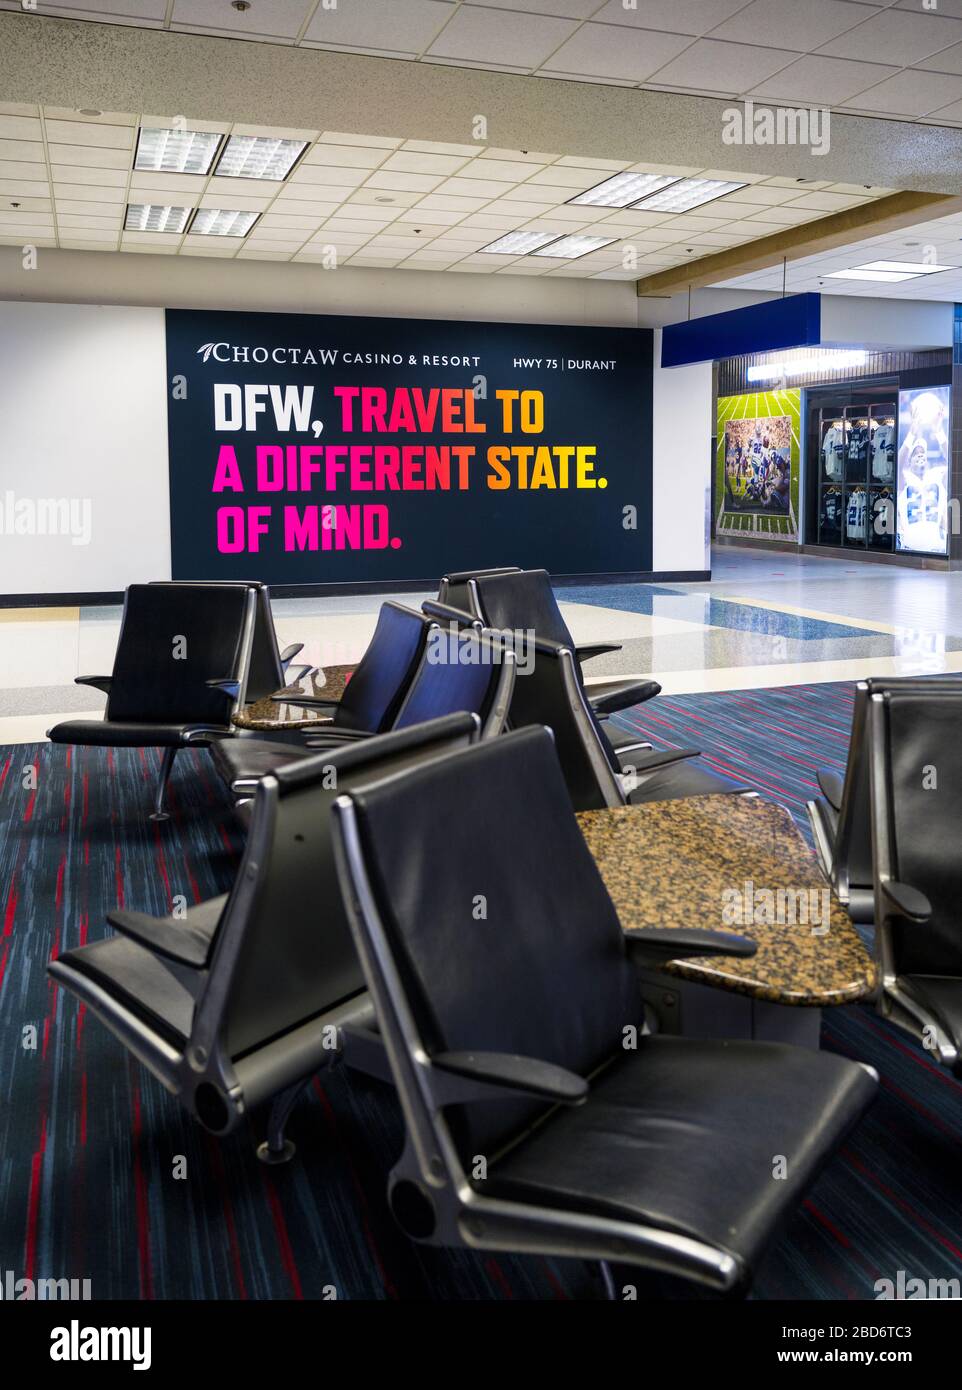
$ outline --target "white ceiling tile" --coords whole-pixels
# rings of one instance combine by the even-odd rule
[[[45,126],[48,144],[70,144],[113,149],[128,152],[133,149],[135,134],[135,130],[128,126],[111,126],[94,122],[47,120]]]
[[[130,179],[130,187],[132,191],[147,189],[156,190],[161,189],[176,193],[180,196],[204,191],[209,180],[203,175],[169,174],[158,171],[134,171]],[[116,185],[121,183],[120,171],[92,171],[98,173],[99,181]],[[84,179],[83,182],[93,182],[93,179]]]
[[[544,66],[546,72],[618,79],[634,82],[643,82],[682,52],[692,42],[689,38],[663,32],[617,28],[611,25],[590,23],[582,27],[547,59]]]
[[[398,172],[440,175],[451,175],[465,166],[466,158],[462,155],[447,155],[401,150],[389,156],[380,167],[379,172]]]
[[[605,176],[602,171],[586,169],[583,167],[554,164],[539,172],[534,174],[526,181],[525,186],[530,187],[543,185],[567,190],[567,198],[573,196],[575,191],[585,191],[603,181]]]
[[[479,144],[460,144],[445,142],[415,140],[403,141],[402,149],[408,151],[435,154],[459,156],[465,159],[471,159],[479,155],[483,147]]]
[[[428,193],[444,181],[443,176],[393,172],[385,170],[376,170],[365,182],[365,187],[393,191]]]
[[[54,181],[65,182],[82,185],[119,188],[124,189],[127,184],[127,173],[123,170],[92,169],[74,165],[55,163],[51,164],[51,173]]]
[[[711,33],[713,38],[743,43],[768,45],[805,52],[824,44],[879,12],[877,8],[854,4],[847,0],[805,0],[804,4],[785,4],[783,0],[754,0],[722,24]]]
[[[528,163],[534,165],[545,165],[553,162],[559,157],[555,154],[530,151],[518,151],[493,147],[488,147],[481,150],[478,156],[479,159],[494,159]]]
[[[875,15],[847,34],[833,40],[830,45],[823,45],[820,51],[839,57],[847,57],[867,62],[890,63],[896,54],[901,65],[910,65],[962,41],[962,20],[948,18],[921,8],[915,13],[889,9]]]
[[[488,199],[499,197],[516,185],[501,181],[492,181],[481,179],[468,179],[461,176],[447,179],[439,185],[435,192],[443,196],[452,195],[464,197],[478,197]]]
[[[415,205],[422,198],[420,192],[401,191],[397,190],[386,191],[382,189],[366,185],[353,192],[348,202],[349,207],[358,204],[379,205],[383,206],[390,205],[401,208]]]
[[[541,65],[577,28],[576,21],[463,5],[454,14],[427,52],[433,57],[501,64],[533,70]]]
[[[384,149],[358,145],[338,145],[331,143],[318,143],[306,152],[299,168],[313,165],[340,166],[351,169],[373,169],[381,163],[387,153]]]
[[[314,200],[315,201],[282,201],[279,197],[271,206],[271,213],[282,213],[286,215],[311,218],[318,217],[328,217],[338,209],[339,203]]]
[[[446,0],[366,0],[363,4],[342,3],[334,10],[319,5],[305,34],[305,41],[318,44],[355,47],[387,52],[421,53],[452,16],[454,5]]]
[[[125,200],[125,189],[118,187],[104,187],[70,183],[57,180],[53,185],[55,198],[67,200],[78,199],[83,201],[100,203],[105,206],[123,204]],[[162,201],[170,201],[169,194]]]
[[[133,127],[138,124],[139,117],[133,113],[103,111],[96,115],[71,108],[46,105],[42,107],[44,116],[48,120],[57,120],[76,121],[81,118],[84,122],[93,122],[98,124]]]
[[[312,8],[311,0],[271,0],[266,4],[256,1],[248,10],[239,12],[221,0],[175,0],[172,16],[173,27],[189,26],[220,30],[241,37],[266,36],[292,39],[296,37]]]
[[[459,178],[485,178],[515,182],[524,180],[533,174],[538,166],[517,162],[489,159],[476,159],[463,166],[458,173]]]
[[[122,219],[120,213],[112,217],[102,216],[84,216],[67,213],[59,213],[57,219],[59,227],[95,228],[100,230],[112,228],[120,229]]]
[[[0,158],[0,178],[17,181],[23,180],[34,181],[45,172],[34,163],[10,160]]]
[[[656,75],[658,83],[694,89],[700,92],[718,91],[737,94],[753,88],[775,72],[795,60],[799,55],[791,51],[740,44],[726,43],[709,39],[699,39],[678,57],[658,70]]]
[[[52,163],[74,164],[85,167],[96,167],[128,170],[131,165],[131,152],[126,150],[56,143],[48,145],[49,156]]]
[[[487,204],[489,200],[487,197],[463,197],[438,193],[428,195],[417,202],[417,207],[426,211],[433,209],[465,213],[476,211]]]
[[[33,197],[44,197],[49,195],[49,185],[46,181],[34,180],[0,178],[0,194],[8,198]]]
[[[206,193],[199,198],[198,206],[205,208],[212,208],[236,211],[247,211],[258,212],[263,210],[270,205],[271,199],[266,197],[242,196],[232,193],[228,194],[218,193]],[[196,195],[192,195],[190,202],[193,203]]]
[[[62,198],[58,197],[56,205],[57,214],[70,213],[91,216],[103,215],[104,204],[101,202]]]
[[[835,106],[898,71],[898,67],[839,59],[821,55],[808,55],[752,88],[752,96],[808,103],[814,105]]]
[[[601,0],[468,0],[468,3],[477,3],[489,8],[508,10],[523,8],[524,11],[549,16],[581,20],[591,17],[598,9]]]
[[[515,200],[509,200],[505,198],[496,200],[488,204],[488,209],[491,213],[514,217],[519,221],[541,216],[555,211],[555,205],[551,203]]]
[[[842,104],[861,110],[897,115],[920,116],[962,99],[962,77],[935,73],[920,74],[911,70],[905,70]]]
[[[43,143],[10,139],[0,139],[0,158],[9,159],[33,163],[44,163]]]
[[[207,182],[205,192],[223,198],[241,198],[254,200],[258,206],[263,206],[285,187],[284,181],[243,179],[228,177],[210,177]],[[240,207],[253,206],[252,202],[236,204]]]
[[[957,74],[962,74],[962,42],[943,50],[917,64],[920,69]]]
[[[307,234],[316,230],[322,220],[322,216],[304,217],[280,215],[270,210],[262,216],[257,225],[260,230],[275,228],[288,233],[302,231]]]
[[[41,124],[39,118],[5,115],[0,115],[0,137],[7,139],[12,139],[37,142],[42,140]]]
[[[324,131],[319,137],[319,144],[333,144],[347,146],[355,145],[388,150],[396,148],[403,143],[403,137],[395,137],[375,136],[329,131]]]
[[[960,100],[938,109],[931,113],[935,117],[941,121],[957,121],[962,122],[962,100]]]

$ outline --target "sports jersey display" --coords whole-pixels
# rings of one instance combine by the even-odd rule
[[[843,500],[841,492],[836,489],[828,489],[822,498],[820,516],[820,531],[822,538],[828,537],[832,539],[839,537],[841,533],[841,520]]]
[[[843,422],[839,421],[832,424],[826,432],[822,442],[822,454],[825,476],[834,481],[841,481],[844,471],[844,460],[846,452],[845,431]]]
[[[849,540],[865,541],[866,533],[867,494],[863,488],[856,488],[848,496],[846,506],[846,535]]]
[[[895,471],[895,451],[896,441],[894,424],[882,423],[876,428],[872,437],[872,477],[878,481],[889,483],[894,481]]]
[[[948,497],[947,488],[949,457],[947,426],[949,418],[949,386],[934,386],[899,393],[897,518],[897,549],[940,555],[946,555],[948,535]]]

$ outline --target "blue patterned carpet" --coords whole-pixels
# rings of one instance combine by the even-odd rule
[[[94,1298],[318,1298],[331,1286],[345,1299],[580,1299],[600,1296],[593,1272],[581,1263],[464,1255],[413,1247],[395,1228],[385,1205],[386,1175],[400,1147],[402,1123],[390,1089],[338,1071],[323,1075],[296,1111],[290,1129],[299,1153],[286,1169],[265,1169],[252,1154],[263,1116],[246,1132],[220,1142],[207,1137],[95,1019],[49,982],[44,970],[51,955],[106,934],[105,912],[116,904],[163,913],[177,892],[197,902],[226,889],[236,868],[239,846],[231,815],[202,751],[184,755],[172,783],[174,819],[160,828],[145,818],[157,762],[154,752],[67,749],[46,745],[0,749],[0,1120],[0,1269],[18,1276],[91,1278]],[[962,1135],[962,1088],[867,1009],[853,1007],[826,1016],[824,1045],[875,1064],[884,1079],[880,1101],[817,1185],[758,1275],[755,1297],[871,1299],[875,1279],[897,1275],[949,1278],[962,1272],[959,1154]],[[840,766],[845,756],[851,696],[848,686],[823,686],[659,699],[621,721],[659,744],[692,743],[705,749],[709,764],[747,781],[801,815],[818,765]],[[36,790],[23,770],[38,767]]]

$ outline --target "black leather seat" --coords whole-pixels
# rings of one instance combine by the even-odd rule
[[[479,716],[482,738],[495,736],[504,729],[515,683],[515,660],[513,651],[483,632],[465,633],[459,642],[415,612],[409,616],[426,626],[423,648],[417,668],[394,719],[393,730],[401,730],[463,710]],[[258,778],[274,768],[289,765],[320,750],[371,737],[367,730],[346,728],[336,722],[309,735],[301,747],[264,740],[236,740],[215,749],[215,764],[236,795],[250,796]],[[458,652],[477,656],[478,660],[459,661]]]
[[[849,914],[856,922],[871,923],[874,919],[873,860],[869,776],[868,715],[871,698],[886,691],[931,690],[937,688],[962,690],[962,677],[941,676],[928,678],[870,678],[856,683],[851,730],[844,778],[833,772],[821,770],[817,775],[822,796],[806,803],[820,865]]]
[[[958,851],[962,838],[962,687],[920,681],[872,693],[869,714],[876,946],[882,985],[879,1010],[922,1042],[930,1054],[962,1078],[962,876]]]
[[[392,727],[423,655],[430,623],[423,615],[390,600],[382,604],[371,641],[338,702],[325,701],[322,697],[290,697],[298,704],[330,710],[332,731],[382,733]],[[235,787],[248,796],[257,780],[268,771],[308,755],[305,732],[276,739],[243,737],[215,748],[212,755],[216,770],[228,786]]]
[[[474,610],[490,628],[519,632],[533,631],[537,637],[568,647],[576,657],[576,671],[581,681],[583,664],[595,656],[620,650],[619,643],[575,644],[557,602],[549,575],[544,569],[479,576],[468,584]],[[660,687],[656,681],[612,677],[597,687],[587,687],[586,692],[595,712],[604,716],[646,701],[659,693]]]
[[[292,666],[293,659],[303,650],[303,643],[291,643],[282,651],[279,646],[275,627],[269,586],[259,581],[209,581],[218,585],[239,584],[253,591],[255,596],[255,620],[246,687],[246,700],[251,702],[266,698],[289,683],[296,682],[313,669],[307,664]],[[174,585],[185,588],[205,585],[202,581],[150,581],[156,584]]]
[[[521,572],[519,567],[505,567],[451,572],[443,576],[440,582],[438,594],[438,603],[460,610],[471,612],[471,602],[468,585],[471,580],[479,577]]]
[[[124,747],[163,747],[165,751],[155,799],[153,819],[165,819],[164,796],[177,749],[189,745],[203,745],[232,735],[231,715],[245,698],[258,599],[249,585],[199,585],[137,584],[127,588],[119,640],[111,676],[78,677],[76,681],[104,691],[108,698],[103,720],[69,719],[47,731],[53,743]]]
[[[614,749],[578,678],[576,661],[570,647],[539,639],[534,642],[534,658],[528,671],[517,678],[509,719],[514,729],[531,725],[548,726],[553,732],[559,760],[574,809],[587,810],[700,795],[742,792],[747,789],[689,761],[700,756],[697,749],[652,750],[648,744],[631,744]]]
[[[335,846],[348,914],[409,1133],[389,1186],[392,1209],[407,1234],[426,1243],[633,1262],[723,1291],[747,1285],[759,1256],[875,1095],[875,1073],[845,1058],[778,1044],[642,1036],[642,1003],[632,962],[664,961],[677,942],[678,955],[751,955],[755,944],[733,933],[652,929],[624,933],[570,808],[549,732],[533,727],[437,760],[398,779],[382,779],[341,796],[334,805]],[[437,825],[445,826],[445,854],[410,854]],[[351,1066],[367,1028],[347,1026],[344,1059]],[[787,1159],[787,1181],[772,1181],[773,1155]]]
[[[65,952],[47,967],[51,976],[80,999],[209,1131],[226,1135],[255,1104],[275,1099],[265,1158],[289,1155],[282,1130],[293,1101],[304,1082],[337,1055],[330,1039],[344,1020],[369,1017],[362,976],[342,907],[331,847],[329,807],[339,791],[360,786],[367,777],[395,774],[443,752],[469,745],[478,735],[478,719],[466,713],[307,759],[262,781],[258,787],[245,851],[231,892],[190,909],[182,920],[122,909],[107,915],[118,935]]]

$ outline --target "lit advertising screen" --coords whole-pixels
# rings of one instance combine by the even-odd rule
[[[947,554],[948,521],[949,444],[948,440],[950,387],[937,386],[899,392],[899,432],[896,541],[898,550],[939,555]]]

